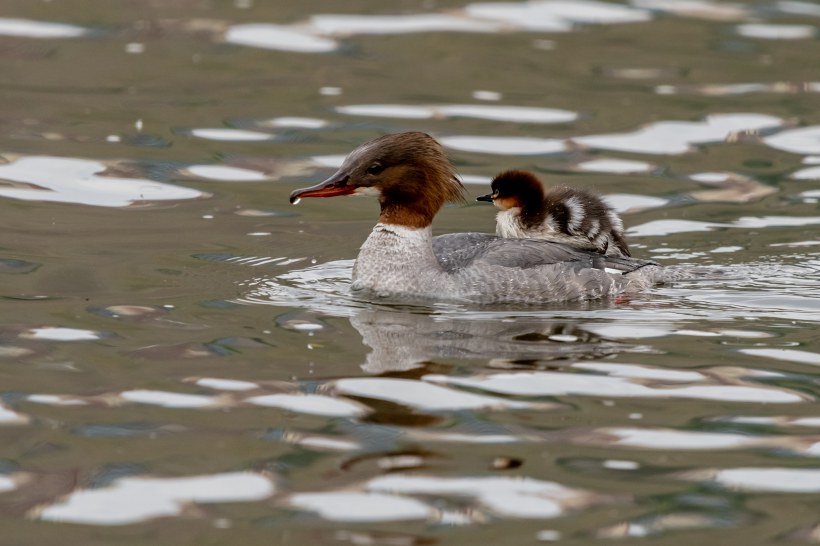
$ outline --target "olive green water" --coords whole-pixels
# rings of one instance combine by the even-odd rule
[[[6,0],[0,17],[78,25],[88,31],[77,37],[42,38],[0,30],[0,219],[0,519],[7,544],[335,544],[430,545],[644,542],[672,545],[820,542],[820,388],[820,249],[819,174],[799,174],[818,162],[820,139],[814,131],[784,144],[774,138],[820,124],[816,3],[718,3],[680,14],[620,5],[647,20],[575,25],[566,32],[527,31],[509,21],[486,32],[313,33],[336,44],[324,53],[265,49],[225,41],[232,24],[267,23],[305,28],[316,14],[382,15],[445,14],[470,22],[458,2],[304,2],[287,5],[192,1],[107,3],[75,0],[36,3]],[[286,203],[289,192],[331,174],[332,158],[377,135],[421,129],[441,138],[461,174],[485,177],[512,166],[618,198],[635,256],[671,263],[731,266],[731,276],[667,287],[614,301],[521,308],[393,307],[358,301],[347,292],[351,261],[376,218],[376,203],[354,198],[304,200],[297,208]],[[708,116],[740,113],[777,119],[758,130],[725,131],[660,154],[585,143],[580,137],[633,132],[650,123],[676,121],[707,125]],[[575,111],[575,120],[546,124],[448,114],[445,105],[521,106]],[[557,153],[505,154],[462,149],[446,139],[456,136],[552,138],[566,143]],[[494,230],[492,210],[472,203],[441,211],[435,232]],[[743,35],[741,24],[809,25],[808,37],[776,40]],[[626,173],[584,171],[594,158],[643,162]],[[349,105],[394,105],[393,112],[374,116],[344,113]],[[649,139],[666,147],[688,129]],[[466,185],[471,198],[488,191],[484,182]],[[731,84],[760,84],[743,94]],[[234,129],[228,133],[196,133],[196,129]],[[437,107],[429,116],[411,109]]]

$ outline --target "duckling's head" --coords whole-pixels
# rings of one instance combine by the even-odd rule
[[[498,175],[492,180],[491,185],[492,193],[478,197],[476,201],[484,201],[491,202],[501,211],[513,208],[543,207],[544,195],[543,186],[539,179],[532,173],[520,170],[509,170]]]
[[[447,202],[463,201],[463,188],[441,146],[433,137],[421,132],[405,132],[380,137],[361,145],[348,155],[339,170],[325,181],[315,186],[296,190],[290,194],[290,202],[296,204],[302,197],[330,197],[342,195],[370,195],[378,197],[381,207],[380,222],[398,224],[415,228],[428,226],[439,209]]]

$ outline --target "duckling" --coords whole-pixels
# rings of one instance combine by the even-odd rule
[[[478,197],[478,201],[492,202],[498,209],[496,231],[498,236],[508,238],[542,239],[564,243],[610,256],[631,257],[624,235],[623,224],[617,213],[596,194],[585,189],[556,186],[545,191],[541,181],[532,173],[520,170],[510,170],[497,175],[491,183],[492,193]]]

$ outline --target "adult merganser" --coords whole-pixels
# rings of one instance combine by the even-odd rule
[[[508,238],[532,238],[563,242],[579,248],[584,248],[608,255],[627,257],[631,256],[623,231],[623,224],[617,213],[597,195],[587,190],[561,186],[553,187],[545,192],[541,181],[531,172],[511,169],[496,176],[491,183],[492,193],[478,197],[478,201],[492,202],[499,210],[496,216],[498,236]]]
[[[386,298],[392,300],[425,300],[482,303],[528,303],[592,299],[646,287],[663,280],[663,268],[653,262],[604,255],[555,242],[530,239],[504,239],[490,234],[460,233],[431,237],[431,222],[444,203],[463,201],[464,189],[439,143],[429,135],[418,131],[383,136],[362,145],[349,154],[337,172],[320,184],[291,192],[290,201],[295,204],[304,197],[329,197],[345,195],[371,195],[378,198],[381,210],[378,222],[361,248],[352,272],[352,290],[367,298]]]

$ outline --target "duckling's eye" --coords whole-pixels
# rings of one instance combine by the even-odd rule
[[[380,174],[383,170],[384,172],[384,166],[379,163],[372,163],[367,169],[367,173],[375,175]]]

